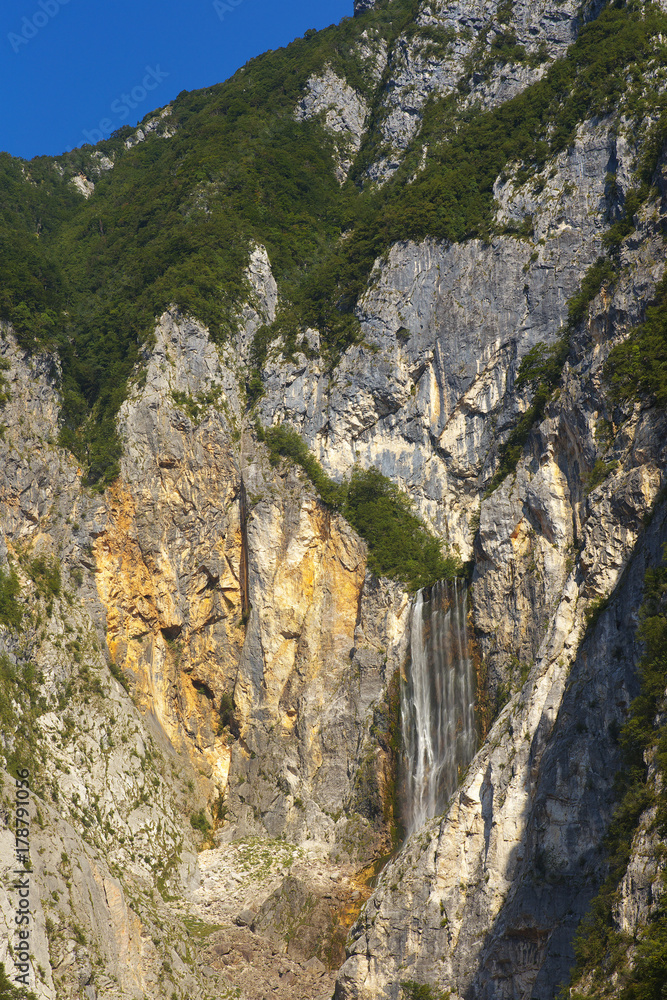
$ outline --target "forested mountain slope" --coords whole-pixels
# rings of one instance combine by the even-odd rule
[[[331,996],[380,997],[550,1000],[571,977],[577,997],[661,998],[665,969],[664,856],[664,586],[667,335],[664,245],[667,202],[667,3],[365,0],[348,20],[251,61],[227,82],[177,99],[97,146],[26,162],[0,155],[0,314],[1,320],[0,700],[5,828],[0,834],[0,959],[13,974],[14,783],[19,768],[31,771],[32,987],[39,997]],[[402,843],[401,696],[410,668],[413,591],[455,574],[467,581],[479,749],[444,811]]]

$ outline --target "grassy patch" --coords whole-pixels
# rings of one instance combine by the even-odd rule
[[[404,1000],[448,1000],[451,995],[451,990],[442,990],[430,984],[422,984],[412,980],[405,980],[400,983]]]
[[[291,867],[295,859],[303,857],[303,851],[296,846],[281,840],[273,840],[251,837],[235,842],[234,847],[236,855],[236,867],[252,878],[262,880],[266,879],[277,869]]]
[[[39,593],[47,600],[60,596],[62,584],[60,565],[56,557],[47,558],[43,555],[30,560],[26,567],[29,574]]]
[[[190,915],[183,917],[183,923],[191,937],[203,939],[209,936],[217,931],[222,929],[222,925],[208,923],[195,916]]]

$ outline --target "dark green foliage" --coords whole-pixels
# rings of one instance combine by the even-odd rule
[[[369,549],[368,566],[377,575],[400,580],[413,591],[441,579],[451,578],[462,573],[460,561],[451,556],[444,557],[438,540],[414,512],[411,499],[375,468],[364,470],[355,468],[349,481],[337,484],[326,474],[296,431],[283,425],[266,429],[257,426],[258,437],[268,445],[271,464],[277,465],[281,456],[289,458],[303,469],[326,505],[342,514],[367,543]]]
[[[568,301],[568,326],[573,328],[586,317],[589,304],[600,291],[603,286],[611,287],[615,282],[617,275],[616,266],[608,259],[600,256],[596,261],[587,271],[582,280],[579,292]]]
[[[633,970],[628,983],[622,993],[622,1000],[665,1000],[667,994],[667,908],[663,897],[650,923],[646,935],[639,941]]]
[[[211,825],[203,810],[192,814],[190,817],[190,823],[192,828],[200,832],[204,837],[208,837],[211,832]]]
[[[432,985],[428,984],[421,984],[412,980],[407,980],[400,983],[403,994],[404,1000],[447,1000],[451,993],[450,989],[443,991]]]
[[[269,457],[272,465],[277,466],[281,456],[289,458],[303,469],[325,504],[333,509],[340,509],[345,499],[345,486],[340,486],[327,476],[320,464],[311,453],[297,432],[285,425],[279,425],[264,430],[258,426],[257,431],[259,439],[265,442],[269,449]]]
[[[647,310],[645,322],[636,329],[626,341],[613,349],[605,366],[605,375],[611,385],[611,398],[617,402],[646,398],[664,408],[667,404],[667,275],[665,275],[657,287],[653,304]]]
[[[0,570],[0,623],[15,629],[20,628],[23,613],[20,605],[16,599],[20,592],[20,585],[16,575],[11,569],[7,574]]]
[[[602,459],[598,457],[586,481],[586,492],[590,493],[618,468],[619,462],[615,460],[610,462],[606,462]]]
[[[4,751],[5,769],[14,775],[18,769],[30,765],[34,778],[40,766],[33,753],[34,743],[33,728],[35,720],[47,710],[47,704],[40,691],[39,684],[43,679],[37,672],[34,663],[11,660],[5,653],[0,658],[0,732],[12,738],[14,749]],[[0,751],[0,764],[3,755]]]
[[[221,735],[226,730],[237,736],[239,732],[235,714],[235,708],[233,699],[233,695],[228,692],[223,692],[220,698],[220,702],[218,710],[219,714],[217,728],[217,735]]]
[[[581,120],[620,109],[638,122],[655,116],[640,160],[637,193],[628,195],[623,224],[626,228],[648,187],[667,129],[660,97],[642,87],[642,75],[667,27],[667,16],[654,4],[633,1],[609,4],[595,21],[585,26],[565,58],[551,65],[542,79],[511,101],[486,113],[460,105],[456,94],[428,105],[421,132],[393,179],[379,189],[360,183],[364,170],[380,152],[381,130],[376,121],[347,183],[340,187],[333,171],[334,143],[320,121],[296,122],[293,112],[308,78],[329,65],[372,100],[375,86],[354,50],[362,31],[376,32],[390,47],[407,28],[437,55],[451,43],[449,32],[413,24],[418,4],[412,0],[390,0],[359,18],[351,18],[251,61],[224,84],[177,97],[170,122],[176,133],[168,140],[152,136],[126,151],[123,140],[133,131],[125,127],[97,148],[115,161],[113,169],[97,177],[94,195],[85,201],[70,184],[71,176],[91,168],[90,147],[26,164],[5,155],[0,157],[0,271],[0,316],[13,320],[23,345],[57,348],[63,364],[63,421],[61,443],[73,451],[86,469],[88,484],[102,488],[118,474],[120,450],[113,423],[156,317],[172,303],[207,323],[214,341],[223,341],[235,325],[238,305],[248,296],[243,274],[252,242],[266,245],[284,304],[275,324],[257,334],[247,388],[250,405],[262,394],[262,369],[271,346],[290,355],[300,343],[306,325],[319,329],[325,362],[331,367],[361,333],[353,311],[375,261],[397,240],[431,237],[454,241],[493,232],[493,182],[512,163],[520,162],[519,181],[540,172],[550,156],[569,145]],[[491,63],[531,61],[510,33],[497,31],[488,52],[480,50],[475,57]],[[509,446],[510,464],[525,435],[522,429]],[[428,164],[419,172],[423,145],[430,147]],[[503,5],[498,21],[507,22],[510,7]],[[485,65],[470,66],[470,72],[486,72]],[[518,237],[531,231],[528,218]]]
[[[369,567],[376,575],[402,580],[412,591],[427,586],[440,579],[452,578],[461,572],[460,562],[452,556],[443,557],[439,540],[433,536],[415,513],[410,498],[376,469],[359,470],[355,468],[352,473],[343,510],[346,519],[367,542],[369,549]]]
[[[568,339],[561,338],[556,344],[550,347],[543,342],[539,342],[527,352],[520,364],[515,383],[517,390],[529,385],[535,392],[544,386],[554,386],[560,378],[569,347]]]
[[[566,361],[570,352],[571,335],[578,324],[584,319],[589,304],[604,284],[611,285],[616,279],[616,268],[608,259],[600,257],[588,270],[582,280],[579,292],[568,301],[568,322],[560,339],[551,348],[541,342],[530,349],[522,360],[515,384],[518,389],[529,385],[533,391],[532,403],[520,418],[500,450],[500,463],[486,490],[487,497],[515,470],[531,431],[535,424],[544,416],[545,408],[559,382]]]
[[[0,1000],[37,1000],[36,994],[22,987],[18,988],[13,984],[6,974],[4,963],[0,963]]]
[[[601,595],[592,600],[585,611],[585,620],[587,631],[590,632],[596,625],[599,619],[608,606],[609,601],[608,597]]]
[[[0,152],[0,189],[4,193],[0,210],[0,272],[3,278],[0,294],[0,316],[13,322],[25,347],[37,343],[55,345],[57,328],[66,297],[65,288],[56,255],[50,251],[49,242],[75,209],[79,199],[75,192],[64,185],[53,168],[53,161],[45,157],[33,161],[30,170],[30,183],[26,183],[22,162]]]
[[[664,714],[667,671],[667,564],[646,573],[644,599],[640,613],[639,639],[644,643],[644,653],[639,666],[641,687],[639,696],[632,702],[629,719],[619,733],[624,765],[616,776],[616,791],[619,803],[605,841],[608,854],[608,875],[594,900],[588,917],[583,921],[575,941],[577,964],[573,974],[574,983],[591,977],[593,989],[586,989],[586,997],[603,997],[613,974],[620,976],[621,1000],[663,1000],[667,951],[667,911],[664,894],[653,918],[639,937],[633,971],[628,971],[628,950],[632,942],[617,930],[613,918],[619,884],[627,868],[633,839],[642,815],[651,805],[657,807],[655,830],[660,838],[667,836],[667,725]],[[647,762],[653,758],[658,774],[651,778]],[[561,995],[570,995],[567,989]]]
[[[60,565],[56,557],[49,559],[42,555],[30,561],[27,566],[28,573],[35,584],[40,594],[44,596],[47,600],[60,595],[62,586]]]
[[[120,666],[113,661],[109,661],[108,665],[111,673],[114,677],[121,685],[128,694],[130,691],[130,685]]]
[[[623,240],[635,230],[635,218],[638,211],[650,194],[656,168],[667,141],[667,111],[663,103],[656,120],[649,129],[644,139],[636,168],[636,176],[639,184],[626,193],[622,215],[603,236],[603,243],[611,254],[617,254]],[[612,190],[616,188],[615,178],[613,178]]]
[[[488,496],[515,470],[531,431],[535,424],[543,417],[546,406],[558,382],[570,348],[569,334],[565,334],[551,348],[541,343],[530,350],[522,361],[517,376],[516,387],[528,384],[533,387],[534,393],[530,406],[522,415],[501,448],[499,467],[489,483],[484,496]]]
[[[16,669],[7,656],[3,653],[0,657],[0,720],[2,724],[3,731],[9,732],[16,718],[16,714],[13,701],[18,697],[17,678]]]
[[[9,368],[10,364],[8,360],[4,358],[0,358],[0,409],[8,402],[10,397],[7,380],[4,374]]]

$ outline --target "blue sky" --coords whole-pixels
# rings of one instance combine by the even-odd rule
[[[153,108],[163,106],[183,90],[195,89],[222,81],[254,55],[283,46],[310,28],[319,29],[353,14],[353,0],[287,0],[286,4],[269,0],[19,0],[2,0],[0,7],[0,81],[3,97],[0,113],[0,149],[25,158],[41,154],[56,154],[83,144],[90,137],[100,137],[100,124],[107,133],[125,124],[134,124]]]

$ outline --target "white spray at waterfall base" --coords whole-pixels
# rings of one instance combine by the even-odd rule
[[[405,681],[401,685],[401,724],[403,748],[401,794],[405,832],[409,836],[429,819],[443,812],[447,801],[457,786],[460,774],[470,763],[477,746],[474,697],[475,686],[473,661],[469,651],[466,608],[467,589],[463,580],[443,581],[418,592],[414,602],[411,619],[410,660]]]

